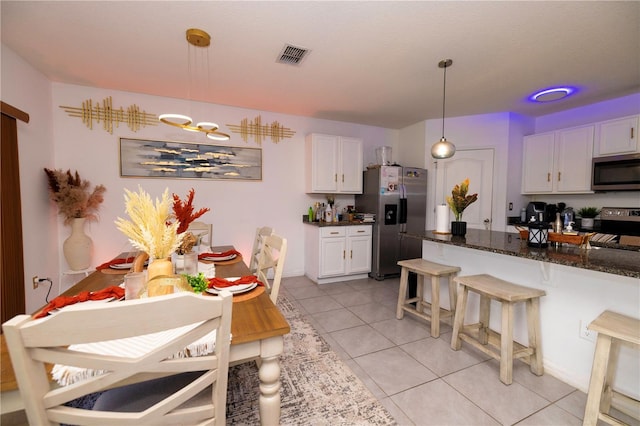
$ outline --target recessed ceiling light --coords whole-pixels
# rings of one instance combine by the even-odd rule
[[[549,102],[559,100],[567,97],[575,93],[577,89],[573,87],[563,86],[565,87],[555,87],[542,90],[535,93],[530,96],[529,100],[533,102]]]

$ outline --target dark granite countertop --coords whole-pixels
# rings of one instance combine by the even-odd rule
[[[358,221],[350,221],[328,222],[310,222],[308,219],[308,215],[303,215],[303,223],[310,225],[319,227],[336,226],[348,226],[369,225],[373,225],[373,223],[366,223]]]
[[[586,250],[574,245],[564,244],[560,247],[537,248],[528,246],[526,241],[520,239],[519,234],[472,229],[468,229],[465,237],[454,237],[449,234],[437,234],[433,231],[426,230],[421,233],[407,233],[408,237],[486,251],[490,252],[563,265],[636,278],[640,278],[640,251],[596,247]]]

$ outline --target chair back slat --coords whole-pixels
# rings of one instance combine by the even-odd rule
[[[265,237],[261,250],[257,257],[257,265],[255,274],[260,281],[264,283],[270,295],[271,300],[275,305],[279,292],[280,282],[281,282],[287,250],[287,240],[276,234],[273,234]]]
[[[266,226],[262,226],[264,227],[257,228],[254,240],[251,256],[249,267],[251,273],[256,274],[257,270],[258,256],[262,248],[263,242],[266,237],[273,234],[274,230],[270,227]]]
[[[226,291],[218,296],[204,296],[186,292],[151,298],[73,307],[41,319],[35,319],[26,315],[17,316],[2,325],[27,416],[30,424],[66,423],[71,424],[157,424],[181,422],[193,423],[210,421],[214,424],[225,424],[226,394],[229,355],[232,296]],[[170,380],[191,373],[188,381],[177,386],[170,394],[159,396],[152,406],[136,412],[127,412],[114,409],[98,411],[64,406],[67,402],[91,393],[106,391],[98,400],[111,392],[127,392],[129,387],[144,385],[150,380]],[[50,383],[45,367],[46,363],[57,364],[51,373],[62,372],[62,376],[79,372],[79,377],[87,377],[74,383],[58,387]],[[140,398],[139,392],[132,392],[131,399]]]

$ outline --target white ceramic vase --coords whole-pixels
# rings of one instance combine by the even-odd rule
[[[75,218],[71,223],[71,235],[63,242],[63,252],[70,269],[76,271],[89,268],[91,261],[93,245],[91,238],[85,234],[84,230],[85,218]]]

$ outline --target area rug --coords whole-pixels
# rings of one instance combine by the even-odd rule
[[[281,425],[392,425],[396,424],[393,418],[354,374],[331,349],[329,345],[305,319],[283,293],[280,293],[277,304],[291,326],[291,332],[285,336],[284,353],[280,358],[281,372]],[[229,373],[227,404],[227,424],[236,425],[259,425],[258,390],[258,370],[255,363],[251,362],[231,367]]]

